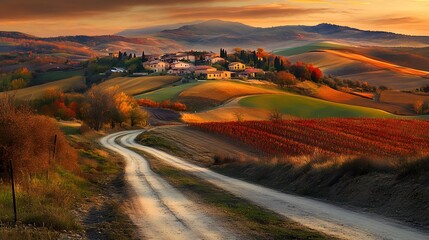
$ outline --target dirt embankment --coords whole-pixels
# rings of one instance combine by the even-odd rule
[[[272,163],[261,154],[251,150],[247,147],[222,137],[212,135],[187,127],[180,127],[158,128],[153,132],[180,150],[173,154],[178,155],[177,152],[188,153],[186,156],[193,161],[208,164],[213,161],[213,156],[228,153],[224,157],[240,159],[235,162],[213,166],[212,169],[224,174],[287,192],[324,199],[349,207],[391,217],[429,230],[429,177],[424,169],[429,170],[429,160],[422,160],[419,165],[409,167],[408,172],[397,172],[377,167],[370,162],[363,160],[354,162],[334,168],[323,169],[323,162],[328,160],[319,159],[318,164],[304,164],[300,166],[285,163],[279,164]],[[254,160],[259,158],[259,162]]]

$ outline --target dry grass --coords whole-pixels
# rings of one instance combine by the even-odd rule
[[[392,113],[402,115],[414,115],[414,112],[409,108],[402,105],[391,102],[386,101],[380,102],[376,102],[371,99],[367,98],[367,94],[363,97],[339,91],[331,88],[327,86],[321,86],[316,92],[314,96],[321,99],[333,102],[346,104],[359,106],[380,109]]]
[[[367,63],[382,69],[388,69],[395,72],[402,74],[405,74],[418,76],[422,77],[429,76],[429,72],[427,71],[420,70],[407,67],[401,66],[394,64],[371,58],[358,54],[354,53],[336,50],[323,50],[326,52],[334,54],[338,56],[365,63]]]
[[[188,89],[182,92],[179,96],[179,98],[184,97],[201,97],[205,98],[210,99],[217,102],[223,102],[230,99],[242,96],[260,94],[280,93],[280,91],[273,89],[263,88],[243,83],[228,81],[210,81],[205,83]]]
[[[77,90],[81,89],[85,87],[85,82],[84,77],[80,76],[77,76],[69,78],[52,82],[45,84],[26,88],[14,91],[7,92],[9,94],[14,95],[17,100],[33,100],[38,98],[42,96],[47,90],[52,89],[59,89],[64,92],[68,92],[73,90]],[[0,97],[4,95],[6,93],[0,93]]]
[[[396,91],[383,91],[381,95],[380,101],[383,102],[400,105],[405,106],[411,108],[414,103],[420,100],[424,102],[429,102],[429,94],[416,94],[404,92]]]
[[[106,88],[113,87],[117,86],[119,91],[124,92],[129,95],[135,95],[155,90],[167,85],[171,84],[180,80],[180,78],[175,76],[155,76],[151,77],[139,77],[135,78],[131,77],[120,77],[111,79],[104,82],[100,84],[101,87]]]
[[[429,79],[423,78],[417,75],[400,73],[404,71],[401,66],[396,67],[397,71],[390,70],[382,61],[380,64],[374,65],[366,58],[357,56],[353,58],[345,53],[340,55],[335,52],[322,51],[324,52],[313,52],[305,53],[290,57],[291,62],[302,61],[311,63],[321,68],[326,75],[331,74],[342,78],[354,80],[365,81],[372,85],[379,86],[384,85],[394,89],[407,90],[418,88],[427,84],[429,84]],[[419,74],[420,75],[424,75],[424,72]]]

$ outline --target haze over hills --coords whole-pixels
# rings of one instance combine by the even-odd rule
[[[324,23],[314,26],[283,26],[267,28],[255,27],[236,22],[231,22],[219,20],[211,20],[194,24],[185,25],[178,28],[165,30],[151,34],[154,36],[174,40],[188,47],[207,47],[215,49],[222,47],[234,47],[238,46],[242,47],[251,48],[262,46],[269,49],[283,48],[286,43],[290,44],[295,41],[304,42],[331,40],[361,45],[390,46],[404,46],[423,47],[429,45],[429,37],[425,36],[411,36],[387,32],[375,31],[366,31],[348,27]],[[127,30],[120,33],[124,36],[129,36]],[[144,35],[145,31],[144,28],[140,34],[135,32],[132,34]]]

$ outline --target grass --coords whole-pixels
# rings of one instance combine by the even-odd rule
[[[151,76],[147,77],[119,77],[108,80],[99,85],[106,88],[111,87],[118,87],[120,91],[124,92],[129,95],[137,95],[159,89],[163,87],[171,84],[180,80],[180,77],[172,76]]]
[[[18,213],[18,227],[12,227],[13,217],[12,199],[9,182],[0,182],[0,239],[57,239],[68,238],[70,234],[79,235],[79,239],[86,236],[91,239],[136,239],[136,228],[126,214],[123,213],[122,204],[124,192],[120,188],[125,188],[122,177],[124,165],[121,159],[111,155],[100,148],[94,141],[100,136],[91,132],[84,134],[78,133],[79,127],[63,125],[59,127],[66,133],[73,147],[77,149],[80,154],[79,164],[80,168],[76,173],[67,171],[57,166],[51,169],[48,181],[45,174],[19,179],[16,186]]]
[[[77,76],[83,76],[83,70],[76,70],[72,71],[54,71],[37,74],[35,78],[31,80],[31,85],[39,85],[51,82],[69,78]]]
[[[155,147],[172,152],[177,155],[177,154],[182,156],[183,152],[179,151],[179,149],[171,144],[166,140],[163,138],[150,133],[151,132],[143,132],[143,133],[139,135],[136,139],[137,142],[143,145],[151,147]]]
[[[347,48],[347,46],[326,42],[321,42],[317,43],[314,43],[303,46],[296,47],[277,51],[274,53],[278,55],[288,56],[302,54],[308,52],[320,50],[337,49],[342,49]]]
[[[334,239],[305,227],[297,223],[284,218],[270,211],[264,209],[226,192],[207,182],[170,166],[166,165],[151,157],[149,157],[152,169],[175,187],[182,191],[196,198],[196,201],[202,202],[214,211],[223,214],[235,224],[239,225],[245,233],[255,239]]]
[[[383,118],[390,118],[395,116],[380,110],[337,103],[330,102],[318,99],[292,94],[280,94],[278,95],[266,95],[252,96],[244,98],[239,101],[240,105],[247,107],[270,110],[279,110],[282,114],[303,118],[320,118],[343,117],[357,117],[376,118],[374,117]]]
[[[164,88],[151,92],[135,96],[136,99],[141,99],[143,98],[150,99],[157,102],[161,102],[165,100],[171,100],[173,99],[186,89],[191,88],[200,84],[202,84],[200,82],[196,82],[194,83],[190,83],[182,84],[177,86],[173,86]]]
[[[73,77],[48,83],[40,85],[30,87],[8,92],[10,94],[15,95],[16,100],[29,100],[36,99],[42,96],[47,90],[52,89],[60,89],[65,92],[67,92],[80,89],[85,86],[85,80],[83,76],[77,76]],[[4,93],[0,93],[0,97]]]
[[[17,213],[19,222],[25,224],[30,224],[36,227],[46,227],[51,230],[59,231],[64,230],[68,231],[81,229],[80,225],[76,220],[71,211],[74,207],[75,201],[72,195],[84,195],[88,188],[83,179],[71,174],[67,174],[62,170],[58,168],[51,172],[47,182],[45,176],[26,180],[17,179],[19,183],[16,185],[17,207]],[[9,223],[13,222],[13,212],[12,197],[10,187],[3,183],[0,189],[0,222]]]

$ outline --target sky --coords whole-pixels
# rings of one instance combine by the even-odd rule
[[[126,29],[140,28],[166,24],[188,22],[199,20],[219,19],[229,21],[241,22],[252,26],[267,27],[286,25],[316,25],[320,23],[329,23],[369,30],[379,30],[414,35],[429,35],[429,0],[305,0],[285,0],[281,1],[263,0],[0,0],[0,31],[18,31],[42,37],[72,35],[96,35],[113,34]]]

